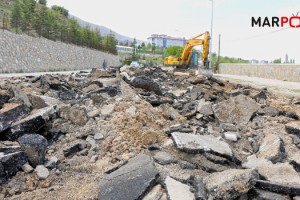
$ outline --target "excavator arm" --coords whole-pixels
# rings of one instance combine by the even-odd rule
[[[202,58],[204,64],[207,63],[208,56],[209,52],[209,43],[210,37],[209,32],[205,32],[205,33],[197,35],[197,36],[188,40],[181,55],[181,61],[182,65],[187,66],[189,65],[192,55],[192,49],[196,46],[203,45]],[[204,36],[203,39],[199,39],[203,36]]]

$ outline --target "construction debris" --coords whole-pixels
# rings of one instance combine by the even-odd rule
[[[300,145],[299,104],[296,98],[289,99],[268,92],[221,81],[212,76],[201,75],[195,76],[193,71],[173,74],[172,70],[165,71],[161,68],[142,68],[122,67],[120,76],[115,69],[107,70],[93,69],[91,73],[81,72],[68,75],[49,75],[22,77],[0,80],[0,197],[4,199],[99,199],[103,200],[138,199],[150,200],[183,199],[205,200],[210,199],[297,199],[300,194]]]

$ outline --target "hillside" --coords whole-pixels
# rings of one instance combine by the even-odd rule
[[[4,23],[0,23],[0,28],[8,30],[12,32],[26,34],[31,36],[42,37],[55,41],[59,41],[86,47],[115,54],[117,53],[116,46],[117,41],[113,34],[103,35],[94,29],[82,26],[74,19],[69,17],[69,11],[63,7],[57,6],[47,7],[46,1],[24,0],[13,0],[11,1],[5,0],[0,2],[1,9],[3,13],[0,13],[1,19]]]
[[[125,36],[114,31],[107,27],[91,23],[88,22],[83,20],[76,16],[69,14],[69,18],[71,19],[75,19],[79,24],[82,27],[90,27],[90,29],[95,30],[99,30],[102,36],[106,36],[112,33],[114,34],[116,39],[119,41],[125,42],[126,41],[132,42],[133,40],[133,38],[131,37]],[[0,0],[0,28],[4,27],[3,26],[3,16],[4,12],[6,16],[6,21],[8,18],[8,16],[11,16],[11,12],[16,1],[17,0]],[[9,27],[9,22],[7,22],[7,23]]]
[[[96,30],[100,30],[100,33],[105,36],[105,35],[109,35],[111,31],[115,36],[115,38],[119,41],[127,41],[132,42],[133,40],[133,38],[126,36],[120,34],[104,26],[98,25],[91,23],[85,21],[75,16],[71,15],[68,16],[71,18],[72,18],[76,19],[79,24],[83,27],[89,26],[91,29]]]

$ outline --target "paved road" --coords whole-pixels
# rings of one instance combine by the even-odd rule
[[[269,91],[276,93],[279,93],[290,96],[300,96],[300,82],[292,82],[269,79],[255,77],[241,76],[235,75],[219,74],[215,74],[215,76],[221,79],[230,81],[231,82],[246,85],[248,85],[255,88],[259,88],[267,87]]]
[[[0,72],[0,79],[2,79],[14,77],[31,76],[38,76],[46,74],[66,74],[77,73],[81,71],[85,71],[89,72],[91,70],[82,70],[78,71],[67,71],[51,72],[41,72],[25,73],[13,73],[5,74],[7,73],[1,74]]]

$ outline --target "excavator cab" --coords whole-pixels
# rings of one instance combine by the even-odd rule
[[[188,65],[189,69],[190,68],[198,67],[199,53],[197,52],[192,52],[191,59],[190,58],[190,63]]]

